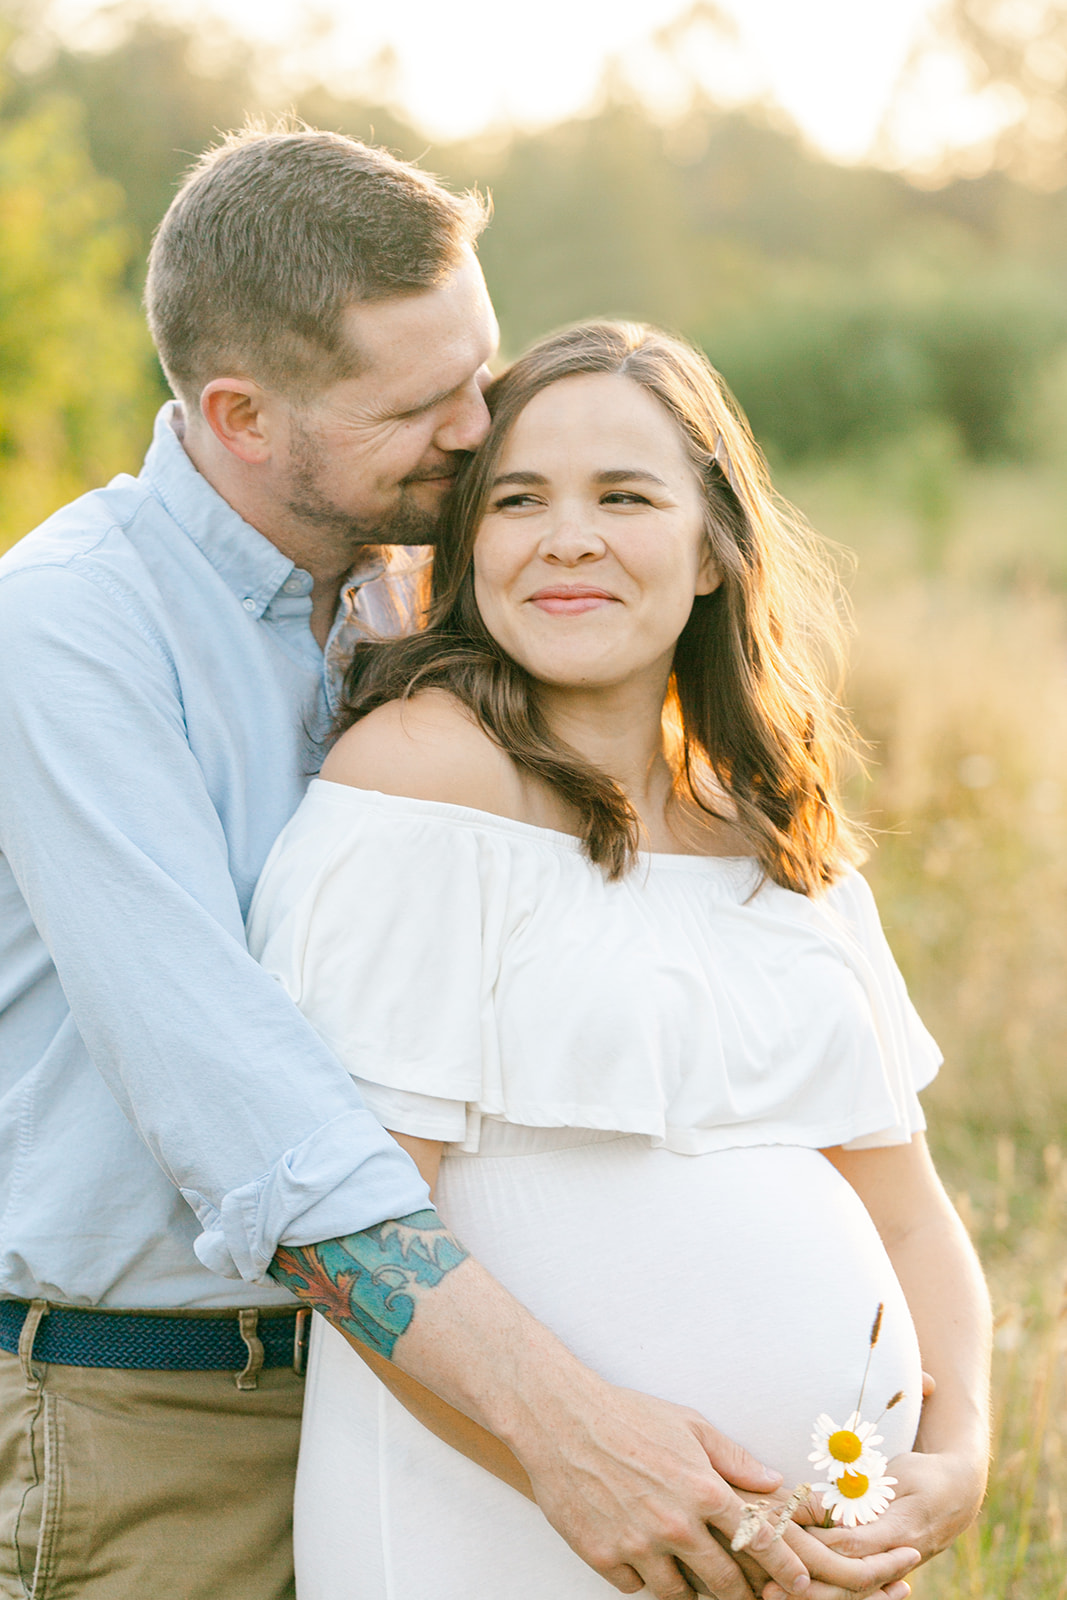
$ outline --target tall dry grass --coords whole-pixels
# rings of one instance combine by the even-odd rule
[[[1067,1015],[1067,479],[1053,468],[968,470],[935,440],[863,469],[826,471],[786,485],[818,527],[859,554],[853,589],[857,625],[850,701],[869,745],[870,773],[852,797],[877,839],[868,869],[890,938],[920,1010],[945,1052],[946,1066],[926,1098],[932,1147],[987,1268],[997,1319],[994,1383],[996,1452],[986,1505],[980,1523],[914,1579],[917,1600],[1067,1600]]]

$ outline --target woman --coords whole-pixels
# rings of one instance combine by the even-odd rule
[[[360,646],[346,681],[345,730],[268,862],[249,921],[251,945],[337,1050],[378,1116],[418,1160],[447,1222],[495,1275],[604,1377],[694,1406],[794,1484],[814,1475],[808,1459],[815,1416],[848,1417],[870,1357],[864,1410],[882,1433],[913,1527],[928,1517],[930,1550],[972,1517],[984,1484],[985,1304],[975,1262],[926,1157],[917,1096],[939,1063],[888,952],[833,785],[845,732],[822,680],[837,637],[833,587],[813,541],[773,498],[751,437],[709,366],[684,344],[642,327],[594,323],[543,340],[490,387],[491,434],[458,483],[450,530],[437,556],[430,627],[410,640]],[[305,1600],[341,1600],[358,1571],[360,1600],[595,1599],[614,1592],[572,1554],[523,1495],[522,1468],[441,1404],[316,1321],[297,1501],[297,1569]],[[937,1388],[921,1423],[921,1353]],[[883,1306],[878,1342],[869,1349],[873,1312]]]

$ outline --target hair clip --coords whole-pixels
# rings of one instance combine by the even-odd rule
[[[725,476],[731,488],[736,495],[741,499],[741,491],[723,435],[717,433],[713,459]]]

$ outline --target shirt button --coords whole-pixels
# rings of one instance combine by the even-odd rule
[[[298,595],[303,593],[304,587],[304,583],[302,579],[298,577],[292,576],[284,582],[283,589],[286,594],[293,595]]]
[[[248,612],[254,612],[257,608],[256,601],[251,597],[247,597],[243,599],[242,604],[243,608]]]

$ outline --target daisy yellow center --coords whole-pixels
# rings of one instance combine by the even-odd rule
[[[850,1463],[858,1459],[862,1452],[862,1445],[858,1436],[850,1430],[838,1430],[828,1438],[828,1448],[833,1459],[845,1463]]]
[[[867,1493],[869,1486],[869,1479],[861,1473],[846,1472],[837,1482],[837,1487],[840,1494],[849,1499],[859,1499]]]

